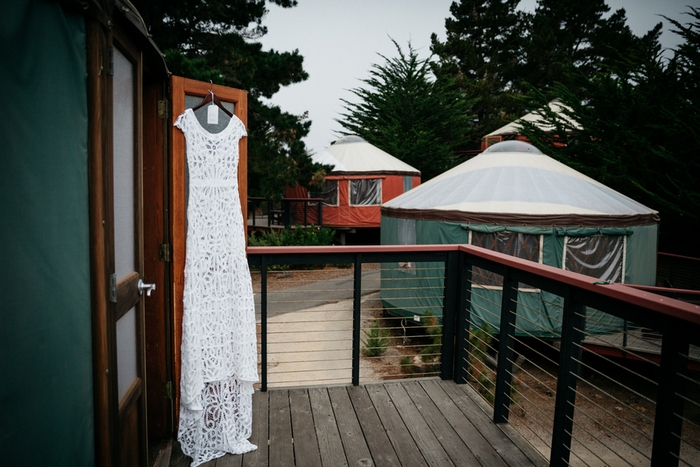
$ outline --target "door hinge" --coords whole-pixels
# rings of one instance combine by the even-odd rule
[[[115,303],[117,302],[117,296],[116,277],[116,273],[112,273],[114,274],[110,274],[109,281],[109,298],[110,302]]]
[[[165,119],[169,118],[169,102],[166,98],[162,100],[158,100],[157,105],[157,114],[158,118]]]
[[[163,262],[171,262],[172,252],[172,248],[171,244],[167,243],[163,244],[159,244],[159,260]]]
[[[173,399],[174,395],[173,394],[173,386],[172,381],[167,381],[162,383],[162,392],[163,398],[168,399]]]

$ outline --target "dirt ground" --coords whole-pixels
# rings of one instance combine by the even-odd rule
[[[584,361],[583,381],[578,384],[576,410],[574,417],[574,442],[572,448],[571,465],[592,466],[649,465],[655,406],[654,387],[645,379],[654,377],[646,367],[633,368],[639,376],[622,377],[622,385],[613,382],[605,376],[613,373],[616,378],[627,373],[618,366],[593,359]],[[511,403],[509,423],[547,458],[551,442],[556,380],[551,374],[556,374],[556,356],[546,345],[542,348],[526,343],[520,351],[528,355],[516,376],[517,388]],[[365,381],[437,375],[437,363],[420,356],[420,351],[433,342],[419,326],[407,326],[404,320],[384,316],[378,296],[363,303],[363,329],[369,329],[372,322],[378,322],[387,332],[389,344],[385,352],[379,357],[362,357],[360,378]],[[684,423],[681,451],[682,465],[700,466],[700,450],[692,446],[700,446],[700,375],[693,374],[691,402],[686,404],[685,419],[692,421]],[[301,271],[269,271],[268,276],[268,290],[274,291],[313,282],[351,275],[353,269],[332,267],[322,269]],[[260,291],[260,274],[252,271],[255,292]],[[378,263],[364,268],[379,268]]]

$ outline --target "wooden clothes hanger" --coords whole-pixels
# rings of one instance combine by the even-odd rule
[[[219,98],[214,94],[213,90],[210,89],[207,94],[199,104],[192,108],[193,112],[200,108],[209,103],[212,103],[217,106],[226,114],[230,117],[234,115],[225,108]]]

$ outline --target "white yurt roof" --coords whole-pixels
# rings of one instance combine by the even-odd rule
[[[369,143],[359,136],[350,135],[339,139],[324,151],[337,161],[343,169],[333,170],[333,174],[341,173],[350,174],[385,174],[420,175],[420,171],[378,148]]]
[[[313,162],[325,165],[329,165],[333,167],[333,171],[347,171],[344,165],[336,158],[327,151],[325,150],[320,152],[312,155],[311,158]]]
[[[402,217],[516,225],[640,225],[658,221],[657,212],[542,153],[532,145],[519,141],[507,141],[492,145],[481,154],[382,205],[382,213],[392,217]]]
[[[485,136],[505,135],[510,134],[518,134],[522,131],[520,127],[523,121],[526,121],[534,124],[543,131],[549,132],[555,129],[552,125],[544,121],[537,111],[533,111],[511,122],[500,128],[495,130]],[[575,121],[570,118],[564,113],[564,109],[571,111],[569,107],[561,103],[558,99],[550,102],[547,106],[553,111],[562,119],[578,129],[582,127]]]

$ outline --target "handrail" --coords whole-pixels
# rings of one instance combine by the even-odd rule
[[[253,205],[253,209],[249,208],[248,212],[253,213],[251,227],[257,227],[255,213],[255,207],[263,203],[267,203],[267,227],[274,225],[282,225],[286,228],[292,226],[293,222],[293,215],[291,203],[303,203],[303,226],[311,225],[323,227],[323,198],[282,198],[278,201],[282,205],[280,210],[273,210],[273,201],[262,197],[248,197],[248,203]],[[316,214],[317,222],[310,224],[308,222],[308,207],[313,204],[317,205]],[[276,222],[273,221],[273,217],[275,217]],[[272,216],[273,212],[277,216]]]

